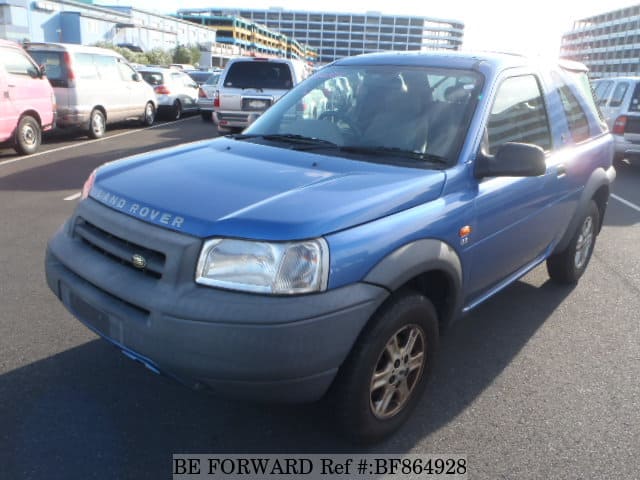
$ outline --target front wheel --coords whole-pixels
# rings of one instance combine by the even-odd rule
[[[105,115],[99,109],[95,109],[91,112],[90,117],[89,131],[88,133],[89,137],[93,139],[97,139],[103,137],[105,133],[106,129],[106,122]]]
[[[15,150],[22,155],[29,155],[35,153],[38,149],[41,143],[42,137],[42,132],[38,121],[30,116],[26,115],[21,118],[16,131],[15,146]]]
[[[381,440],[395,431],[404,423],[418,402],[427,382],[439,340],[437,314],[431,302],[421,294],[411,291],[395,293],[374,316],[361,335],[331,388],[328,399],[344,433],[357,442],[369,443]]]
[[[592,199],[587,212],[580,222],[578,227],[567,248],[562,252],[553,255],[548,258],[546,263],[548,273],[552,280],[564,284],[575,284],[584,273],[591,257],[595,244],[596,237],[600,223],[600,213],[596,204]]]

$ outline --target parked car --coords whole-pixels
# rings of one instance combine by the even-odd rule
[[[469,312],[545,261],[551,280],[575,285],[586,270],[602,225],[613,180],[613,139],[598,117],[583,65],[567,61],[546,66],[514,55],[457,52],[366,55],[339,60],[291,90],[242,133],[150,153],[99,167],[88,179],[74,214],[49,241],[45,272],[52,292],[81,322],[154,372],[164,372],[196,387],[209,387],[225,395],[277,402],[329,401],[334,421],[358,441],[378,441],[399,428],[418,403],[434,361],[440,335],[454,320]],[[299,108],[336,77],[353,81],[354,103],[312,118]],[[230,75],[232,87],[249,86]]]
[[[308,76],[308,69],[303,62],[295,60],[277,58],[245,57],[239,57],[230,60],[222,72],[217,96],[219,105],[213,112],[213,118],[220,134],[228,133],[232,130],[240,131],[247,126],[288,91]]]
[[[55,123],[55,99],[53,90],[46,78],[43,70],[36,65],[33,60],[18,44],[4,40],[0,40],[0,142],[10,142],[17,152],[24,155],[35,153],[41,144],[43,131],[51,130]]]
[[[616,77],[596,80],[593,84],[596,99],[604,118],[615,139],[615,155],[617,160],[625,158],[631,162],[640,164],[640,77]]]
[[[212,115],[215,109],[219,107],[219,86],[218,86],[221,75],[221,71],[218,71],[211,74],[204,84],[200,86],[197,103],[198,103],[203,121],[210,122],[212,121]]]
[[[214,71],[206,70],[188,70],[183,72],[188,75],[200,86],[206,83],[209,78],[210,78],[212,74],[220,74],[221,70]]]
[[[54,89],[57,107],[57,126],[64,128],[69,127],[78,127],[86,129],[90,138],[101,138],[105,133],[107,125],[127,120],[139,120],[145,125],[152,125],[155,119],[156,101],[153,89],[147,84],[142,79],[123,57],[114,51],[107,49],[72,44],[54,43],[28,43],[26,49],[37,63],[44,66],[47,77]]]
[[[179,120],[184,112],[196,112],[200,110],[197,102],[198,98],[199,87],[189,75],[175,69],[169,68],[151,68],[145,67],[138,71],[146,82],[152,86],[157,96],[157,101],[159,113],[165,115],[174,120]]]
[[[169,68],[173,68],[182,71],[191,70],[195,70],[195,66],[190,64],[180,64],[174,63],[169,65]]]

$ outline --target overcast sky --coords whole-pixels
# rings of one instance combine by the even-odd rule
[[[235,8],[259,8],[280,7],[293,10],[315,10],[360,13],[374,11],[391,14],[410,14],[460,20],[465,24],[464,48],[471,50],[491,50],[515,52],[533,55],[557,56],[562,33],[571,29],[573,21],[595,14],[640,3],[639,1],[619,0],[582,0],[578,2],[569,0],[457,0],[394,2],[387,0],[325,0],[313,3],[314,8],[308,8],[309,2],[288,0],[163,0],[100,0],[95,3],[128,5],[143,9],[165,13],[174,13],[180,8],[228,7]]]

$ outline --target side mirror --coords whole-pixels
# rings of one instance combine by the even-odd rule
[[[520,143],[510,142],[499,147],[495,155],[491,156],[484,153],[479,154],[476,160],[474,174],[476,178],[503,176],[523,177],[544,175],[546,171],[546,167],[544,151],[536,145]]]
[[[142,78],[141,77],[139,73],[136,73],[132,74],[132,79],[133,81],[140,82]]]
[[[44,78],[46,75],[46,65],[42,64],[43,65],[39,65],[38,69],[39,75],[40,78]]]

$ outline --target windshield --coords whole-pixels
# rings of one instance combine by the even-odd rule
[[[218,82],[220,77],[220,73],[212,73],[208,78],[205,83],[205,85],[217,85]]]
[[[224,80],[224,87],[246,89],[246,88],[269,89],[275,89],[286,90],[292,87],[292,80],[290,68],[287,63],[258,60],[252,60],[250,61],[242,61],[231,64]]]
[[[474,71],[398,66],[334,66],[324,68],[286,95],[244,132],[247,139],[253,136],[294,136],[317,140],[317,149],[336,147],[342,152],[346,151],[363,153],[406,152],[413,160],[439,158],[448,164],[455,163],[482,86],[482,77]],[[398,155],[388,155],[390,159]]]

